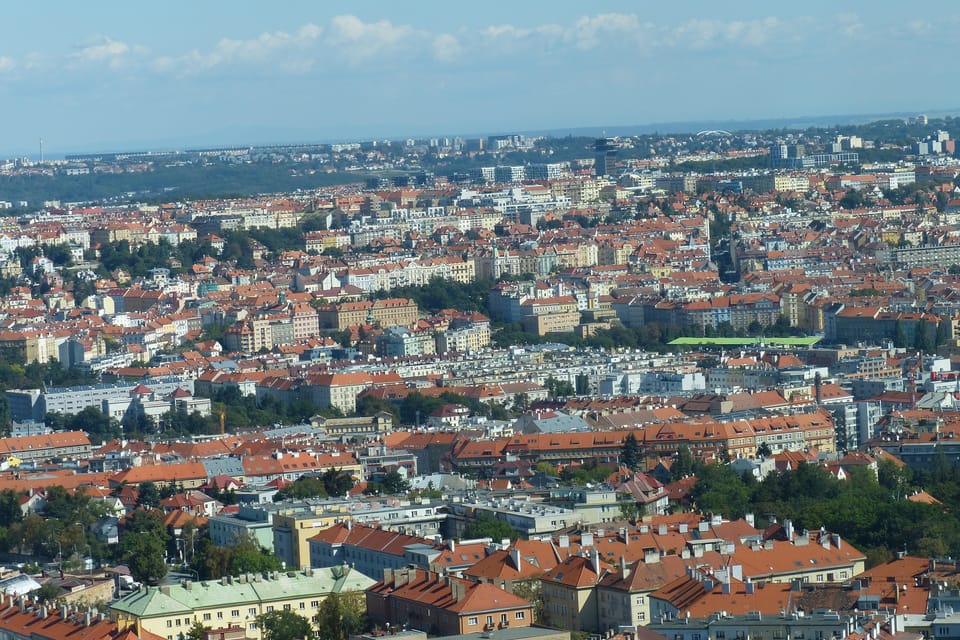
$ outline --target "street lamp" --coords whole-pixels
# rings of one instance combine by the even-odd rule
[[[63,573],[62,560],[62,547],[61,543],[59,539],[57,539],[58,551],[58,568],[62,578]]]

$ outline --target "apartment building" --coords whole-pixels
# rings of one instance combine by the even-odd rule
[[[142,588],[110,604],[110,614],[120,627],[134,625],[168,640],[175,640],[185,634],[196,621],[211,628],[242,627],[248,640],[258,640],[262,637],[256,621],[257,616],[275,611],[292,611],[316,622],[322,601],[332,593],[362,592],[373,585],[375,581],[347,566],[283,573],[249,574],[199,582],[186,580],[178,584]]]
[[[477,632],[490,632],[511,627],[528,627],[533,619],[533,607],[530,602],[487,583],[480,583],[413,568],[396,570],[386,569],[382,580],[367,589],[366,594],[368,616],[375,625],[409,625],[416,628],[425,628],[428,633],[438,635],[455,635]]]

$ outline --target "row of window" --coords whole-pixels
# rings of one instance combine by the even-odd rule
[[[467,621],[468,626],[475,626],[479,624],[479,617],[469,617]],[[525,611],[517,611],[515,614],[515,620],[525,620]],[[494,624],[494,619],[492,615],[488,615],[485,622],[488,626]],[[508,614],[504,613],[500,615],[500,622],[508,622]]]
[[[186,626],[190,626],[192,622],[191,618],[187,617],[181,620],[180,618],[168,619],[166,623],[167,628]],[[258,615],[257,608],[251,606],[248,610],[247,617],[254,617]],[[240,609],[234,609],[230,611],[230,618],[240,618]],[[211,621],[213,617],[213,613],[208,612],[202,614],[203,621]],[[310,607],[316,609],[320,607],[320,600],[314,600],[310,602]],[[306,602],[299,602],[297,607],[301,610],[306,610]],[[268,613],[274,611],[274,605],[267,605],[264,610]],[[292,604],[283,604],[283,611],[290,611],[292,608]],[[216,614],[217,619],[224,619],[224,612],[219,610]]]

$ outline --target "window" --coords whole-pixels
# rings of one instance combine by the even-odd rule
[[[167,620],[166,622],[166,626],[169,628],[173,626],[173,624],[172,620]]]
[[[221,611],[217,613],[217,618],[219,619],[223,619],[224,615],[222,611]]]
[[[823,574],[819,574],[816,576],[816,580],[818,583],[823,582],[824,579]]]
[[[640,621],[644,621],[645,619],[645,613],[640,611],[637,615],[637,619]],[[720,638],[719,634],[717,637]],[[718,633],[722,633],[724,632],[720,632]]]
[[[257,609],[252,607],[248,609],[248,616],[253,617],[257,615]]]
[[[249,630],[256,630],[257,628],[257,624],[255,623],[250,623],[248,626]]]
[[[521,611],[519,611],[515,613],[515,619],[520,620],[526,619],[525,618],[525,612]]]
[[[476,617],[472,617],[468,618],[468,625],[472,626],[476,626],[478,623],[478,618]]]
[[[240,616],[240,611],[238,610],[232,610],[231,613],[231,617],[232,617],[236,618]]]
[[[275,608],[271,605],[268,605],[266,608],[266,612],[272,612],[274,609]]]
[[[717,640],[724,640],[725,636],[725,632],[723,631],[718,631],[717,630],[716,635]]]
[[[301,610],[306,608],[306,603],[302,601],[299,604],[299,609],[301,609]]]
[[[290,604],[286,604],[283,606],[283,610],[285,611],[289,611],[291,610],[291,606]]]
[[[311,605],[309,605],[313,608],[318,608],[320,604],[318,600],[313,600],[315,601],[311,601]]]
[[[177,626],[181,626],[181,620],[179,618],[175,620],[176,627]]]
[[[203,619],[204,621],[208,621],[211,620],[211,614],[209,613],[204,613],[203,615]]]

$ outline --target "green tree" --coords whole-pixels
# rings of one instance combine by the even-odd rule
[[[191,565],[202,579],[216,579],[228,575],[236,576],[246,573],[257,573],[282,569],[282,563],[276,555],[264,548],[252,536],[242,535],[231,545],[221,546],[213,544],[209,537],[204,535],[192,560]]]
[[[543,461],[538,463],[535,468],[536,472],[552,477],[556,478],[560,475],[556,467],[548,462]]]
[[[122,559],[128,566],[133,576],[139,581],[153,584],[162,579],[167,574],[167,565],[165,561],[165,545],[160,539],[147,535],[131,535],[127,534],[121,540],[120,546]]]
[[[301,640],[312,637],[313,629],[310,620],[292,611],[282,610],[269,611],[256,617],[256,624],[261,630],[263,640]]]
[[[328,595],[322,603],[318,614],[317,627],[319,640],[345,640],[351,636],[365,630],[367,626],[366,620],[364,596],[359,592],[348,592],[338,593],[334,592]]]
[[[279,501],[287,499],[300,499],[317,497],[324,498],[329,496],[324,481],[320,478],[303,476],[292,483],[281,489],[276,494],[275,501]]]
[[[350,474],[338,468],[330,468],[320,476],[328,495],[332,497],[344,497],[354,485],[354,480]]]
[[[158,508],[160,505],[160,493],[155,483],[151,481],[145,481],[139,485],[139,490],[136,505],[151,508]]]
[[[757,457],[770,457],[772,454],[772,450],[767,442],[762,442],[758,447],[756,453]]]
[[[203,625],[199,620],[195,620],[188,631],[184,636],[184,640],[207,640],[207,634],[212,628]]]
[[[10,489],[5,489],[0,494],[0,527],[8,528],[13,524],[23,521],[23,514],[19,502],[19,495]]]
[[[632,470],[641,470],[643,460],[638,441],[632,431],[625,439],[621,451],[621,464]]]
[[[384,492],[391,494],[399,494],[404,493],[409,490],[410,485],[398,471],[392,471],[386,474],[385,474],[381,482]]]
[[[671,480],[675,481],[683,478],[691,474],[695,471],[695,463],[691,452],[689,448],[686,444],[681,444],[678,448],[670,469],[670,474]]]
[[[44,603],[50,603],[57,599],[61,596],[61,589],[52,582],[48,581],[41,585],[38,589],[34,590],[29,594],[37,601]]]
[[[472,539],[488,537],[498,541],[504,539],[516,540],[519,536],[516,530],[506,522],[485,514],[480,516],[475,520],[467,525],[464,533],[465,539]]]

